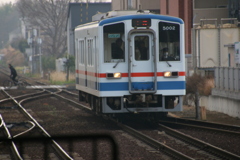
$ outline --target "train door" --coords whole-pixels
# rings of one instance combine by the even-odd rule
[[[94,49],[95,47],[94,52],[94,56],[95,54],[94,59],[94,66],[95,70],[94,68],[95,73],[95,81],[94,79],[95,83],[95,90],[98,90],[98,77],[96,75],[97,75],[99,66],[98,65],[98,57],[99,59],[98,55],[100,54],[97,54],[98,49],[96,48],[98,47],[97,44],[97,40],[98,40],[96,36],[94,38]]]
[[[85,72],[84,73],[85,87],[87,87],[87,77],[88,67],[87,69],[88,62],[88,58],[87,60],[88,56],[87,58],[88,52],[88,45],[86,37],[85,38],[85,44],[86,42],[85,47],[84,62],[84,70]]]
[[[129,35],[129,85],[129,89],[130,93],[155,93],[157,89],[156,82],[156,54],[154,44],[154,34],[150,33],[134,33],[133,31],[133,33]]]
[[[81,58],[79,58],[81,53],[80,50],[80,42],[82,42],[78,39],[75,39],[75,56],[76,54],[75,62],[76,66],[75,64],[75,72],[76,70],[75,74],[76,80],[76,85],[80,84],[79,83],[79,70],[80,70],[79,66],[79,62],[77,61]]]

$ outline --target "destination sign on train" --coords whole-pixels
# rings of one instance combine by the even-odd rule
[[[144,27],[151,26],[151,20],[149,19],[132,19],[132,27]]]
[[[120,34],[108,34],[108,38],[120,38]]]

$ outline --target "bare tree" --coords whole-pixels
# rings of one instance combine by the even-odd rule
[[[2,6],[0,2],[0,35],[0,49],[6,47],[9,39],[9,33],[13,31],[16,29],[19,21],[18,22],[19,17],[18,16],[18,12],[16,10],[16,6],[11,3],[2,4]]]
[[[189,101],[193,101],[195,105],[196,109],[196,119],[200,119],[199,100],[202,94],[203,96],[204,94],[205,85],[207,78],[195,73],[191,76],[186,78],[186,90],[187,96]]]
[[[44,36],[43,47],[45,51],[45,53],[50,54],[56,57],[57,58],[61,56],[65,53],[67,49],[66,38],[66,34],[65,29],[66,25],[67,15],[68,3],[72,0],[19,0],[17,4],[18,9],[22,18],[32,25],[33,26],[38,27],[38,28]]]

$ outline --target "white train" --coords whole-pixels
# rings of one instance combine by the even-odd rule
[[[184,38],[184,22],[180,18],[154,14],[144,11],[112,11],[102,15],[99,20],[89,23],[81,25],[75,28],[75,45],[76,67],[76,87],[79,91],[79,101],[83,100],[89,103],[93,110],[102,113],[138,113],[142,112],[161,113],[165,113],[173,111],[181,111],[183,98],[185,94],[185,61]]]

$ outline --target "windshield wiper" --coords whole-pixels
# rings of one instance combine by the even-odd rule
[[[118,65],[121,60],[120,58],[113,67],[114,68],[116,68],[117,64]]]
[[[171,65],[167,60],[166,63],[167,63],[170,68],[171,66]]]

